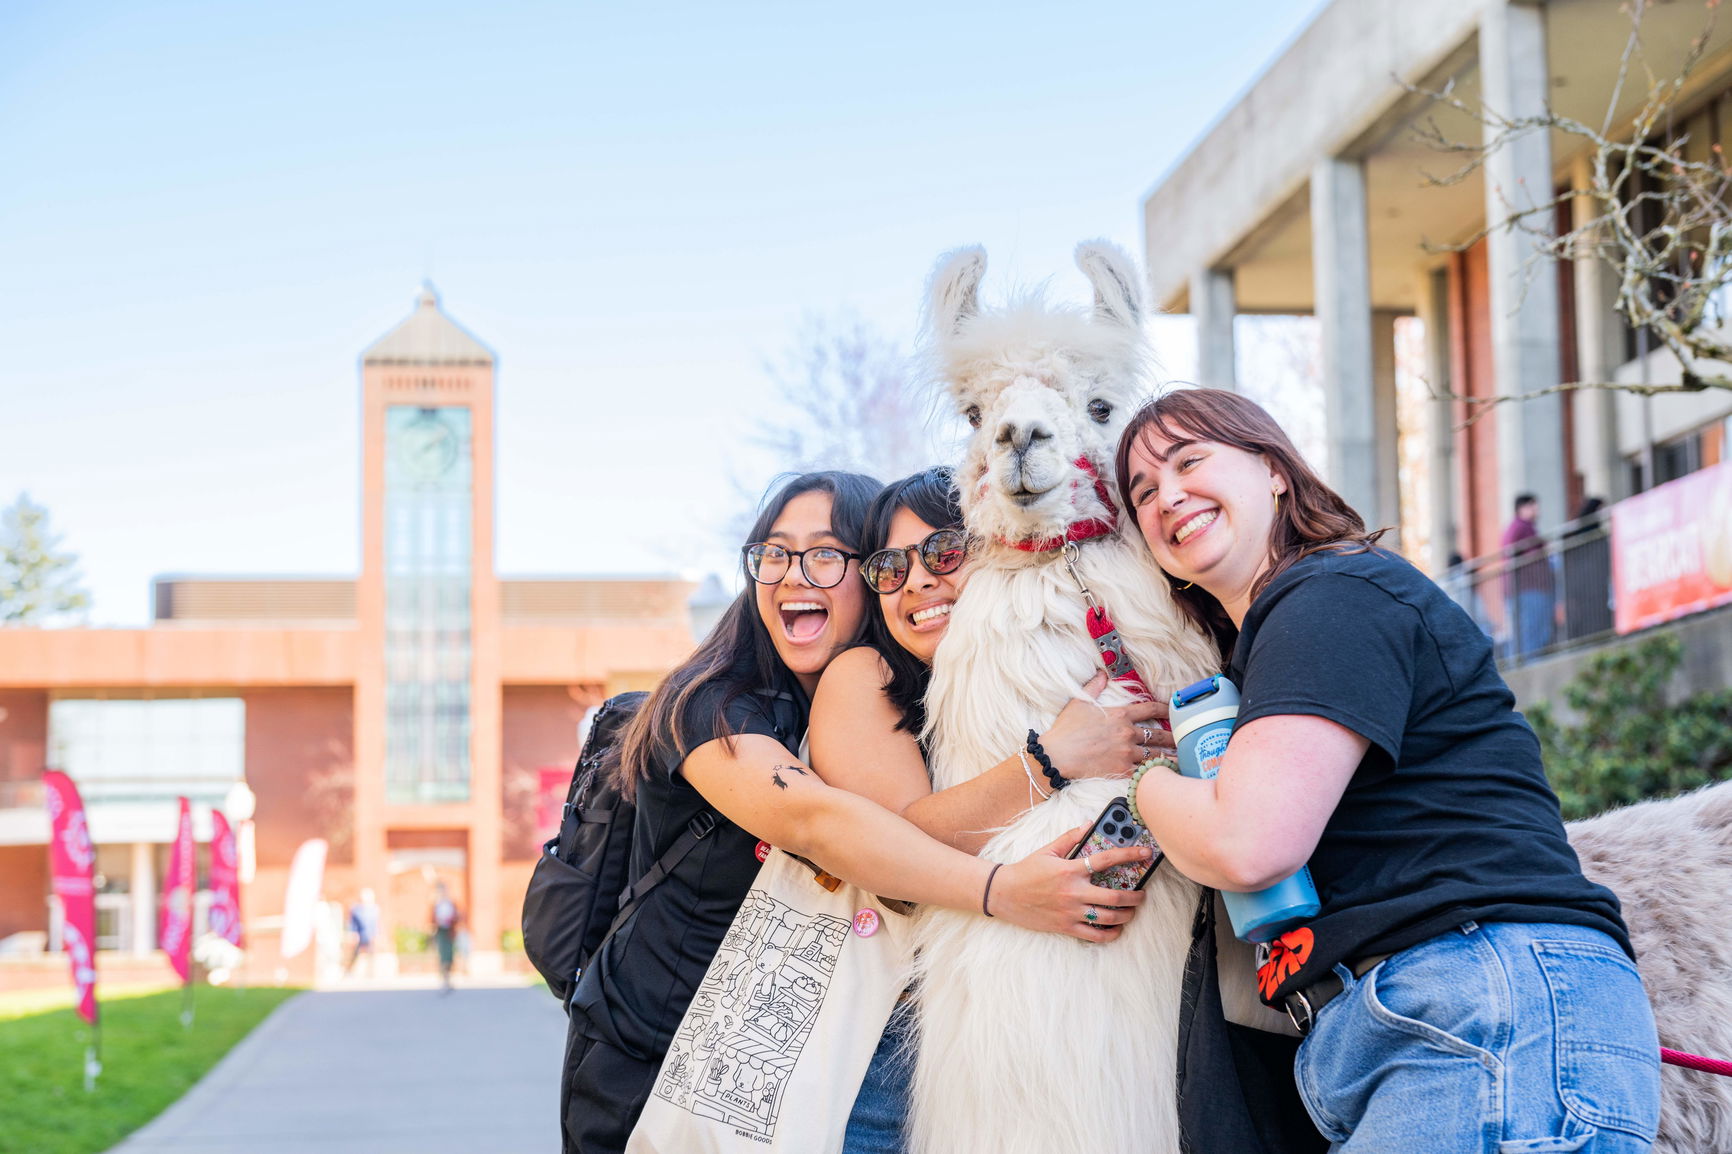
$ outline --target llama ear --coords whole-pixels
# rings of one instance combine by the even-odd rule
[[[978,289],[986,267],[986,254],[982,246],[970,246],[954,250],[941,257],[932,277],[929,292],[929,324],[931,332],[941,338],[956,334],[964,322],[979,312]]]
[[[1076,262],[1095,289],[1095,314],[1097,319],[1109,321],[1134,329],[1140,326],[1145,311],[1140,279],[1134,261],[1121,249],[1105,240],[1080,243],[1076,251]]]

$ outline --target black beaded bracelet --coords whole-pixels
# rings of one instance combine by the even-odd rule
[[[1036,760],[1054,791],[1064,789],[1071,781],[1060,773],[1044,750],[1040,742],[1038,733],[1032,729],[1028,732],[1026,746],[1027,752]]]

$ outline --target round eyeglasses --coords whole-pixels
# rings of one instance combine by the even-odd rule
[[[969,538],[964,530],[949,528],[934,531],[916,545],[882,549],[871,554],[861,565],[861,575],[871,590],[881,595],[887,595],[901,589],[909,577],[913,555],[918,552],[922,564],[934,576],[948,575],[958,570],[966,559],[969,551]]]
[[[798,559],[801,573],[808,584],[815,588],[830,588],[840,583],[846,575],[848,562],[860,559],[862,555],[829,546],[821,546],[796,551],[771,543],[761,542],[745,545],[742,550],[747,572],[754,581],[763,584],[776,584],[782,581],[789,570],[791,559]]]

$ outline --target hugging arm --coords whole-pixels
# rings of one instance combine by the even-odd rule
[[[915,735],[896,729],[901,714],[883,691],[889,670],[873,650],[858,647],[839,656],[825,673],[813,702],[810,733],[812,762],[827,783],[869,798],[914,823],[931,836],[972,854],[979,851],[992,834],[1040,801],[1051,787],[1037,765],[1013,754],[965,783],[934,793]],[[1081,699],[1071,701],[1042,736],[1043,748],[1066,777],[1128,777],[1140,756],[1136,748],[1147,728],[1151,749],[1171,748],[1171,736],[1154,723],[1167,712],[1163,703],[1147,702],[1105,708]],[[1092,699],[1105,685],[1104,673],[1084,687]]]
[[[780,848],[815,860],[830,872],[874,893],[967,911],[979,911],[985,897],[991,914],[1030,929],[1064,933],[1088,941],[1111,941],[1144,897],[1140,892],[1107,891],[1091,885],[1086,866],[1063,856],[1083,832],[1074,830],[1023,860],[1000,867],[937,842],[900,817],[865,797],[828,785],[772,737],[746,733],[734,739],[732,753],[724,741],[709,741],[687,755],[680,771],[711,805],[737,824]],[[1146,851],[1129,848],[1094,855],[1095,868],[1146,859]],[[1084,921],[1090,906],[1096,909],[1097,922]],[[986,881],[996,867],[988,897]]]

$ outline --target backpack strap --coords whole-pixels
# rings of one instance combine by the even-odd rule
[[[665,853],[661,855],[637,881],[628,887],[620,896],[615,926],[624,920],[653,888],[665,880],[698,843],[714,831],[720,820],[714,812],[705,809],[689,820],[687,827]]]
[[[726,819],[707,808],[691,818],[682,834],[645,872],[637,881],[626,888],[620,896],[616,915],[591,957],[583,959],[579,974],[631,917],[647,895],[668,876],[691,851]],[[801,714],[798,702],[789,693],[778,691],[758,691],[758,696],[768,699],[772,716],[772,724],[781,740],[792,749],[799,738],[796,732]],[[606,820],[612,813],[611,809],[593,819],[581,814],[584,820]],[[568,796],[568,810],[576,793],[575,780],[572,794]],[[574,981],[570,991],[574,996],[578,983]]]
[[[620,896],[616,915],[592,954],[583,959],[578,971],[579,977],[594,957],[599,955],[611,939],[628,921],[646,896],[667,877],[694,848],[716,828],[721,819],[711,811],[705,809],[690,819],[681,835],[650,867],[636,882],[626,888]],[[574,980],[567,995],[566,1010],[570,1013],[570,1000],[576,993],[578,982]]]

